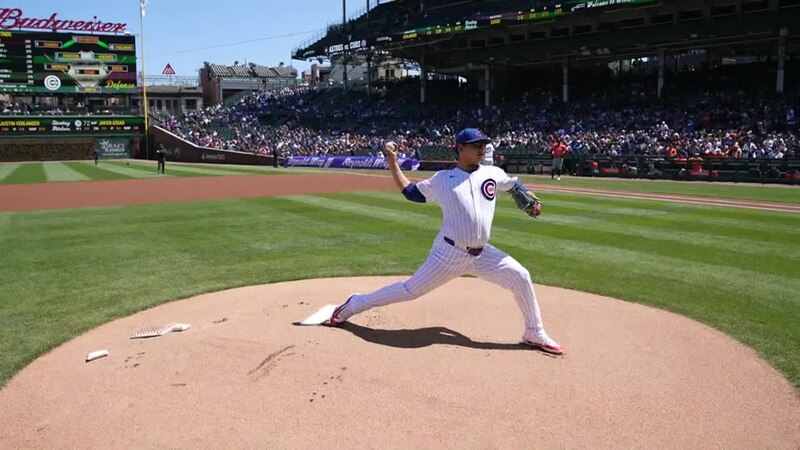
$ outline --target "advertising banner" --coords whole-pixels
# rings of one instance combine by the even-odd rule
[[[126,138],[99,138],[95,140],[95,148],[99,153],[100,157],[104,159],[124,159],[130,157],[129,148],[130,150],[130,139]]]
[[[358,156],[289,156],[284,159],[282,164],[286,167],[315,167],[328,168],[357,169],[373,169],[388,170],[385,158],[380,157]],[[419,167],[419,160],[406,158],[398,158],[398,162],[402,170],[417,170]]]

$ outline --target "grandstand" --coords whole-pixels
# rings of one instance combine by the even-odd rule
[[[203,94],[203,103],[210,105],[220,103],[231,97],[241,93],[296,85],[298,81],[297,76],[297,70],[291,67],[284,67],[282,62],[278,67],[267,67],[252,63],[245,65],[240,65],[236,62],[230,66],[205,62],[200,71],[200,83]]]
[[[424,160],[420,167],[436,169],[453,165],[453,133],[464,126],[478,126],[494,139],[496,164],[511,172],[543,172],[552,160],[550,150],[556,145],[567,146],[566,170],[572,175],[666,178],[680,180],[743,181],[800,183],[800,142],[796,113],[800,105],[798,45],[793,38],[798,34],[800,0],[720,0],[710,1],[631,0],[566,2],[467,0],[396,0],[365,10],[295,48],[294,58],[332,61],[330,70],[314,66],[302,85],[292,87],[231,90],[222,103],[206,102],[207,108],[166,118],[163,130],[188,145],[278,157],[333,155],[378,155],[383,141],[394,140],[403,154]],[[263,71],[252,66],[206,66],[218,79],[240,80]],[[399,78],[383,71],[391,65],[404,73]],[[366,75],[366,86],[360,85],[356,72]],[[330,82],[340,77],[345,84]]]
[[[800,32],[800,0],[628,0],[616,1],[466,0],[398,0],[381,3],[353,19],[329,27],[324,35],[299,45],[293,53],[295,59],[330,58],[342,53],[354,55],[380,51],[419,64],[422,75],[419,89],[421,103],[426,102],[426,82],[431,73],[458,75],[467,79],[484,94],[484,105],[491,105],[496,96],[512,93],[534,79],[541,84],[560,84],[564,103],[570,100],[572,71],[606,70],[613,63],[646,62],[652,71],[659,96],[665,93],[668,70],[695,64],[734,64],[755,59],[773,61],[775,91],[783,92],[786,82],[785,61],[798,55],[800,46],[795,38]]]

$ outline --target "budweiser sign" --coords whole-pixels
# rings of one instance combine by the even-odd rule
[[[57,18],[57,14],[53,13],[49,18],[32,18],[24,17],[22,9],[16,8],[0,8],[0,29],[6,30],[19,28],[38,29],[57,31],[67,30],[74,31],[102,32],[117,33],[125,31],[126,23],[115,23],[99,21],[95,15],[92,20],[81,21],[67,20],[62,20]]]

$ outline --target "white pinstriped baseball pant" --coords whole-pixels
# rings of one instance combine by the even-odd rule
[[[341,318],[345,320],[352,316],[373,308],[399,302],[414,300],[453,279],[463,275],[472,275],[496,284],[512,291],[515,299],[523,315],[526,329],[523,337],[527,338],[543,330],[539,306],[529,272],[521,264],[508,254],[488,244],[479,256],[474,256],[445,242],[441,235],[437,237],[427,259],[419,268],[410,279],[389,285],[371,293],[353,296],[341,314]]]

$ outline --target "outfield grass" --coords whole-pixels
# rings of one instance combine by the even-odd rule
[[[183,164],[167,163],[165,174],[157,175],[155,162],[137,161],[102,161],[96,166],[93,161],[71,161],[67,162],[22,163],[6,163],[0,164],[0,184],[26,184],[52,182],[110,180],[128,179],[214,176],[264,175],[288,173],[284,170],[268,167],[246,166],[241,167],[219,166],[208,164]]]
[[[388,176],[388,172],[371,170],[353,170],[306,168],[274,168],[267,166],[245,166],[221,164],[193,164],[167,163],[166,175],[156,175],[156,162],[133,160],[129,161],[103,161],[96,167],[92,161],[33,163],[0,163],[0,184],[13,184],[73,181],[84,181],[168,177],[229,176],[241,175],[353,173],[371,176]],[[783,203],[800,203],[800,186],[784,186],[745,184],[719,184],[646,180],[622,180],[591,178],[563,177],[561,181],[552,181],[549,176],[519,175],[524,182],[539,186],[560,186],[618,190],[636,192],[704,196],[717,198],[776,202]],[[411,174],[419,178],[428,178],[433,172],[422,171]]]
[[[103,323],[167,301],[231,287],[317,277],[411,273],[424,260],[441,221],[437,206],[412,204],[393,192],[356,193],[71,210],[0,213],[0,246],[3,250],[0,280],[0,383],[5,383],[17,370],[54,346]],[[800,388],[800,215],[794,214],[565,194],[547,194],[545,214],[536,222],[521,214],[507,195],[499,202],[492,241],[529,267],[537,282],[607,295],[675,311],[715,327],[755,349]]]
[[[576,177],[564,177],[559,181],[552,181],[548,175],[542,176],[524,175],[520,177],[526,182],[547,186],[547,185],[630,191],[649,193],[691,195],[730,199],[765,201],[787,203],[800,203],[800,186],[748,184],[715,183],[682,181],[650,180],[645,179],[635,180],[626,180],[602,178]]]

